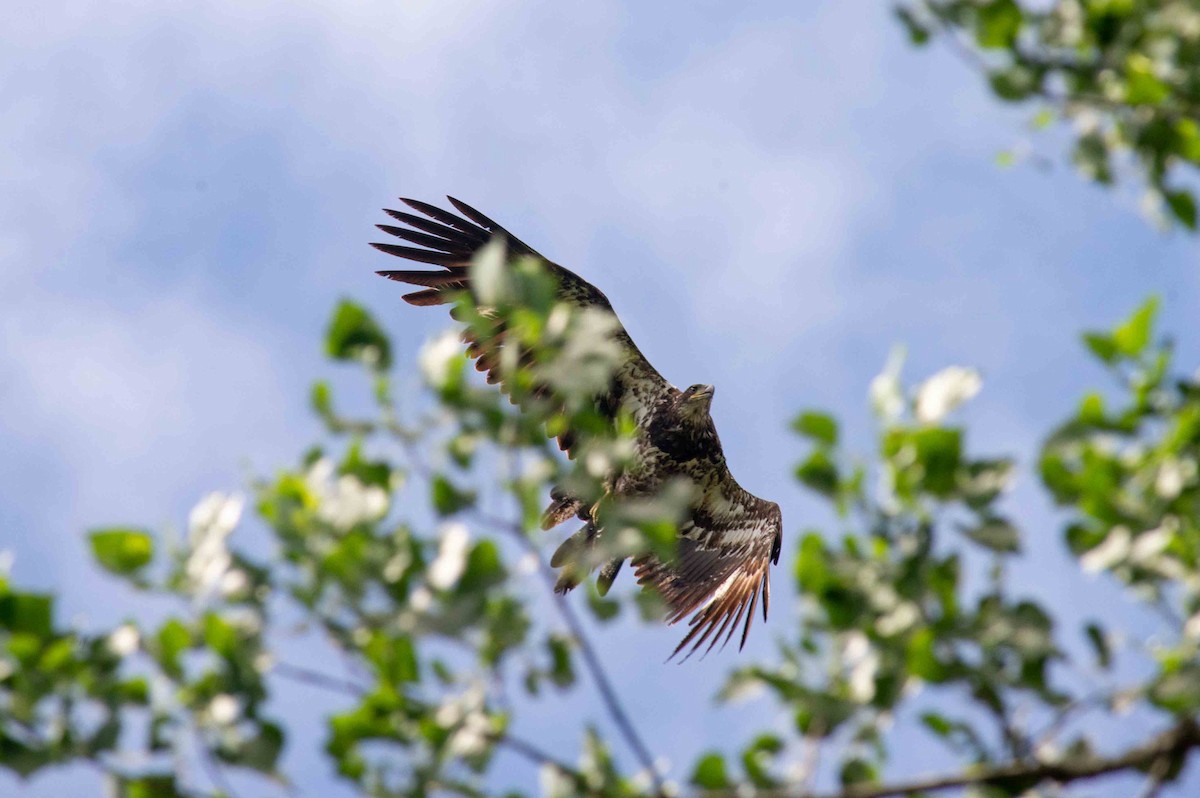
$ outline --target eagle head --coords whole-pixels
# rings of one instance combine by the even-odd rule
[[[681,410],[684,415],[703,419],[709,416],[711,405],[715,391],[714,386],[709,384],[695,384],[683,391],[681,397]]]

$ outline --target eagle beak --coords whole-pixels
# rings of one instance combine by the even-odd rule
[[[711,401],[715,393],[715,389],[713,385],[704,385],[695,391],[690,398],[694,401],[699,401],[707,403]]]

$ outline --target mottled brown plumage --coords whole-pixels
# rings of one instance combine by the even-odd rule
[[[690,646],[689,656],[707,643],[706,652],[719,642],[726,643],[741,626],[740,646],[745,643],[760,596],[765,620],[769,602],[769,567],[780,555],[782,522],[778,504],[757,498],[739,486],[730,473],[709,411],[713,394],[712,386],[696,385],[680,391],[661,377],[618,323],[614,336],[622,352],[607,393],[596,398],[598,410],[614,419],[620,411],[628,413],[637,427],[633,465],[605,480],[610,494],[622,498],[655,496],[668,481],[686,477],[695,489],[689,511],[679,529],[678,556],[668,562],[648,553],[631,562],[638,583],[655,589],[667,605],[670,625],[690,616],[690,629],[671,656]],[[467,269],[474,254],[495,236],[504,240],[509,256],[543,257],[486,216],[454,198],[448,198],[463,217],[417,200],[401,200],[424,217],[385,208],[387,215],[412,229],[378,224],[380,230],[422,248],[378,243],[371,245],[390,255],[442,267],[443,271],[417,270],[379,271],[380,276],[423,288],[403,296],[408,303],[421,306],[451,303],[462,290],[471,288]],[[594,508],[556,488],[543,518],[547,529],[577,517],[585,525],[560,545],[550,563],[561,571],[557,589],[564,592],[573,588],[592,566],[591,550],[605,533],[593,517]],[[546,267],[556,279],[560,302],[614,314],[604,293],[574,273],[546,260]],[[484,343],[466,334],[468,352],[490,383],[503,382],[498,366],[504,331],[498,330]],[[597,585],[605,593],[624,562],[616,558],[601,566]],[[558,437],[559,445],[571,457],[574,440],[569,430]]]

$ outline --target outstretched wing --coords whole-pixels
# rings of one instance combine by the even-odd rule
[[[384,270],[377,273],[392,280],[419,286],[423,289],[403,296],[410,304],[422,306],[447,304],[454,301],[461,291],[470,289],[469,265],[473,256],[493,238],[502,238],[511,257],[535,257],[545,261],[546,267],[557,280],[558,300],[580,308],[591,308],[615,315],[609,302],[601,291],[574,273],[549,261],[492,220],[461,201],[447,197],[462,216],[420,201],[407,199],[401,201],[424,216],[388,209],[384,212],[407,227],[377,224],[379,230],[421,247],[379,243],[372,244],[377,250],[405,259],[441,267],[441,270]],[[624,408],[640,423],[659,400],[675,390],[654,368],[642,354],[618,320],[613,336],[621,348],[621,356],[607,394],[596,398],[599,409],[613,419]],[[465,334],[469,355],[476,360],[477,371],[486,372],[487,382],[504,384],[500,368],[504,332],[498,327],[485,337],[487,345]],[[558,438],[560,446],[570,455],[573,438],[569,431]]]
[[[778,563],[782,536],[782,521],[779,505],[760,499],[741,488],[722,465],[722,474],[705,494],[687,522],[680,529],[678,557],[669,563],[648,555],[633,562],[639,584],[653,587],[668,605],[667,624],[673,624],[690,615],[690,630],[672,653],[672,658],[690,645],[689,658],[708,640],[707,654],[724,635],[722,646],[728,643],[745,616],[739,648],[745,645],[760,595],[764,621],[769,610],[769,566]]]

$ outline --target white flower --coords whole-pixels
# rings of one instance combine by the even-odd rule
[[[463,723],[454,733],[447,744],[450,753],[459,756],[468,756],[481,753],[486,749],[491,733],[491,725],[486,715],[481,712],[473,712],[468,715]]]
[[[942,370],[927,380],[918,388],[915,413],[918,421],[925,424],[937,424],[950,412],[963,403],[978,394],[982,386],[982,381],[978,372],[973,369],[955,366],[951,366]]]
[[[1178,526],[1172,517],[1168,517],[1161,526],[1143,533],[1136,537],[1130,546],[1129,559],[1137,563],[1144,563],[1157,557],[1170,543]]]
[[[189,540],[191,551],[185,563],[185,573],[193,596],[198,600],[203,600],[213,593],[220,585],[232,564],[232,558],[226,546],[226,540],[239,522],[244,504],[243,498],[238,495],[227,496],[221,493],[212,493],[199,502],[189,515]]]
[[[880,664],[879,652],[872,647],[867,637],[860,632],[852,632],[846,638],[843,650],[843,659],[850,669],[848,680],[851,699],[862,704],[868,702],[875,696],[875,680]]]
[[[458,581],[464,570],[469,542],[469,537],[466,527],[459,523],[451,523],[443,526],[441,530],[441,539],[438,554],[427,570],[427,583],[435,589],[446,589],[451,587]]]
[[[487,306],[496,306],[509,292],[509,283],[506,259],[506,248],[502,240],[494,239],[480,249],[471,262],[469,273],[472,288],[481,304]]]
[[[219,694],[213,698],[208,707],[208,714],[214,723],[221,725],[227,725],[235,721],[240,714],[241,708],[237,699],[228,694]]]
[[[124,624],[110,634],[107,642],[110,649],[116,654],[121,657],[129,656],[138,650],[140,639],[140,634],[137,628],[131,624]]]
[[[345,475],[336,480],[332,490],[323,497],[318,510],[318,517],[337,528],[347,530],[360,523],[379,519],[386,514],[388,507],[388,494],[377,485],[365,485],[353,476]]]
[[[329,458],[321,458],[310,467],[305,477],[306,485],[317,499],[317,514],[320,519],[336,529],[346,531],[360,523],[377,520],[385,515],[389,508],[389,494],[382,488],[375,485],[366,485],[352,475],[343,475],[334,479],[336,466]]]
[[[1120,526],[1112,529],[1103,542],[1082,556],[1080,562],[1083,569],[1088,572],[1096,572],[1109,569],[1123,561],[1128,557],[1132,547],[1132,536],[1127,528]]]
[[[1155,480],[1155,491],[1162,498],[1169,501],[1177,497],[1188,483],[1196,476],[1197,466],[1194,460],[1181,460],[1174,458],[1169,458],[1164,461],[1160,467]]]
[[[226,572],[222,578],[220,584],[220,592],[222,596],[228,598],[237,596],[245,591],[249,584],[248,578],[244,569],[231,569]]]
[[[429,385],[435,388],[443,388],[448,382],[453,372],[452,368],[456,361],[461,361],[466,358],[457,334],[452,331],[445,331],[426,343],[422,348],[419,355],[419,363],[421,371]]]
[[[889,613],[879,618],[875,624],[876,630],[880,635],[887,637],[904,632],[920,620],[920,614],[917,607],[911,602],[905,601],[900,603]]]
[[[904,410],[904,401],[899,377],[905,358],[905,351],[903,347],[894,347],[889,355],[883,371],[872,380],[869,389],[869,394],[873,410],[880,421],[891,422],[897,419]]]
[[[587,308],[570,314],[570,322],[561,351],[539,372],[562,394],[568,397],[592,397],[607,387],[622,355],[622,348],[615,336],[620,324],[613,312]],[[551,322],[557,322],[552,311]]]

